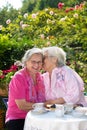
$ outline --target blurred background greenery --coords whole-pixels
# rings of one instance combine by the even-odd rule
[[[8,4],[0,10],[0,62],[0,70],[9,69],[11,65],[13,65],[15,61],[20,60],[27,49],[34,47],[39,47],[41,48],[47,46],[57,46],[61,47],[66,51],[67,55],[67,62],[66,64],[70,66],[78,72],[83,79],[85,84],[85,88],[87,92],[87,2],[82,0],[75,0],[77,1],[71,0],[61,0],[61,3],[60,0],[23,0],[22,4],[23,3],[21,8],[17,10],[13,8],[10,4]],[[60,7],[59,5],[60,2]]]

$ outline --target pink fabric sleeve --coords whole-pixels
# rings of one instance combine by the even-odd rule
[[[66,102],[70,102],[77,103],[79,101],[80,97],[82,94],[80,93],[82,93],[80,85],[83,85],[81,84],[80,83],[80,82],[78,78],[76,77],[75,76],[72,71],[71,72],[67,72],[65,76],[65,80],[66,92],[66,96],[63,97]],[[84,88],[84,83],[83,86]]]
[[[12,80],[9,86],[10,92],[12,96],[16,99],[25,99],[26,91],[25,93],[26,88],[25,90],[25,84],[23,76],[19,75],[15,75],[15,76]]]

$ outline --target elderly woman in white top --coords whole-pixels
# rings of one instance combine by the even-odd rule
[[[87,104],[85,100],[83,92],[84,90],[84,85],[83,81],[79,75],[72,69],[65,64],[66,60],[66,54],[61,48],[52,46],[54,47],[51,47],[43,48],[44,59],[43,63],[43,67],[46,72],[46,73],[43,74],[43,76],[45,87],[46,100],[47,100],[46,104],[62,104],[67,103],[80,104],[84,106],[87,106]]]

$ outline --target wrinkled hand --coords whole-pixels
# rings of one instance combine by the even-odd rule
[[[45,105],[46,107],[48,104],[51,105],[55,104],[55,100],[48,100],[44,103]]]

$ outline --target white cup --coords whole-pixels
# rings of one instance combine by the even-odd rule
[[[64,105],[65,113],[73,112],[72,111],[74,106],[73,103],[65,103]]]
[[[43,110],[44,108],[44,103],[36,103],[32,105],[32,108],[36,111]]]
[[[64,115],[64,106],[60,104],[54,104],[56,105],[55,112],[56,117],[63,117]]]

